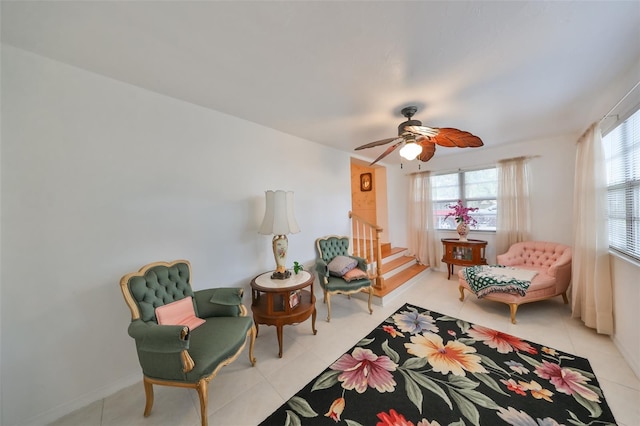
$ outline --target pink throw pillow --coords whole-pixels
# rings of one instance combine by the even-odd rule
[[[353,280],[357,280],[365,278],[369,278],[366,272],[358,268],[355,268],[345,273],[342,277],[345,281],[349,282]]]
[[[158,307],[155,311],[158,323],[161,325],[182,325],[186,326],[191,330],[196,328],[206,321],[197,317],[196,318],[191,295],[180,300]]]

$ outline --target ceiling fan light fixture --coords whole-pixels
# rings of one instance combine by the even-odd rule
[[[407,141],[403,147],[399,151],[400,156],[404,158],[409,161],[415,160],[417,156],[421,154],[422,150],[422,147],[414,141]]]
[[[417,111],[417,106],[407,106],[401,110],[401,114],[408,119],[398,125],[398,136],[379,140],[358,147],[354,150],[359,150],[388,144],[392,144],[369,165],[372,166],[399,148],[400,156],[404,159],[411,161],[417,158],[423,162],[427,162],[434,156],[437,145],[448,147],[457,147],[462,148],[471,147],[475,148],[483,146],[482,139],[468,132],[453,128],[438,128],[423,126],[421,121],[411,119]],[[415,142],[417,138],[421,143]]]

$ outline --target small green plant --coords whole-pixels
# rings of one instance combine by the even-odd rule
[[[297,274],[301,271],[304,270],[303,265],[296,261],[294,261],[294,264],[293,269],[295,274]]]

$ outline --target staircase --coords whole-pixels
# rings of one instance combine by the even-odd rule
[[[379,238],[382,228],[368,222],[349,211],[349,216],[352,221],[352,245],[354,255],[366,258],[370,268],[369,273],[374,283],[374,300],[381,305],[402,290],[403,285],[412,283],[413,279],[429,268],[427,266],[418,264],[414,256],[407,255],[407,248],[392,247],[390,243],[382,243]]]
[[[381,243],[382,260],[382,264],[381,268],[382,278],[377,280],[382,282],[382,286],[374,285],[374,296],[381,298],[388,296],[395,292],[402,286],[411,282],[413,278],[417,276],[429,268],[427,266],[418,264],[414,256],[407,255],[407,248],[392,247],[390,243]]]

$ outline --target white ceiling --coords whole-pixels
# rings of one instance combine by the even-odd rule
[[[156,1],[83,1],[1,2],[1,42],[104,75],[346,151],[375,140],[395,136],[397,125],[404,120],[398,111],[407,104],[420,107],[415,118],[430,126],[459,128],[480,136],[486,146],[581,132],[604,111],[593,109],[592,99],[640,61],[640,1],[507,2],[299,1],[280,2]],[[359,152],[373,159],[385,149],[381,147]],[[439,148],[436,156],[452,152],[457,148]],[[388,157],[390,163],[399,160],[395,153]]]

